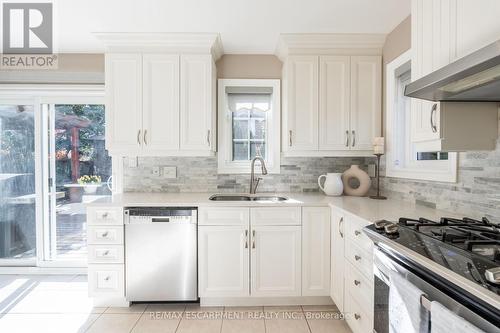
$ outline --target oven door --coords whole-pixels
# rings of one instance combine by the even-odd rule
[[[374,332],[379,333],[389,333],[389,293],[391,284],[390,279],[391,271],[396,272],[401,275],[425,293],[430,301],[437,301],[485,332],[499,333],[500,331],[497,327],[499,324],[498,309],[489,311],[478,306],[475,313],[463,304],[474,305],[474,300],[466,295],[466,291],[459,297],[467,297],[467,300],[461,299],[458,301],[451,297],[456,291],[447,293],[442,291],[444,285],[451,285],[444,280],[439,281],[425,270],[412,262],[400,257],[384,247],[376,246],[374,250]],[[439,286],[440,290],[435,287]]]

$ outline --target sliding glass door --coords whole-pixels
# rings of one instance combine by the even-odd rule
[[[34,105],[21,103],[0,103],[0,265],[31,265],[36,262],[37,250],[36,232],[37,222],[36,214],[39,197],[36,192],[36,155],[35,143],[36,137]]]
[[[87,230],[86,219],[86,205],[93,201],[100,200],[111,195],[111,183],[112,165],[110,157],[105,149],[105,118],[103,100],[101,96],[54,96],[53,94],[49,97],[35,96],[25,102],[8,100],[0,96],[0,266],[31,266],[82,267],[86,265],[87,252],[86,243]]]
[[[49,251],[46,255],[46,260],[65,261],[79,261],[86,260],[87,255],[86,242],[86,205],[91,202],[111,195],[109,180],[112,172],[111,158],[105,149],[105,123],[104,104],[76,104],[49,104],[49,156],[47,160],[50,172],[49,181],[49,192],[50,204],[49,225],[47,237],[50,244]]]

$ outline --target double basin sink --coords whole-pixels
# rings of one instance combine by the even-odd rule
[[[208,200],[215,201],[245,201],[266,202],[281,202],[286,201],[289,199],[281,196],[271,195],[230,195],[219,194],[213,195]]]

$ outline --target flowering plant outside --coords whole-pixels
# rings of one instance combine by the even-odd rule
[[[78,178],[78,184],[83,184],[81,185],[90,184],[100,184],[101,182],[101,178],[100,176],[92,175],[85,175]]]

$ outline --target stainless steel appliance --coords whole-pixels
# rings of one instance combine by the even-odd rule
[[[194,301],[198,300],[197,287],[197,208],[145,207],[130,207],[125,209],[125,234],[126,300],[131,301]]]
[[[433,72],[409,84],[405,89],[405,96],[434,101],[489,101],[496,102],[500,101],[500,40],[487,46]]]
[[[416,220],[401,218],[399,222],[379,221],[365,228],[365,232],[376,244],[374,252],[374,330],[378,333],[389,332],[389,292],[391,287],[390,272],[397,272],[423,291],[428,296],[421,298],[422,305],[429,309],[430,301],[437,301],[485,332],[500,332],[500,282],[497,275],[500,264],[500,234],[496,226],[489,223],[487,219],[480,221],[465,218],[461,219],[442,218],[439,222],[423,219]]]

